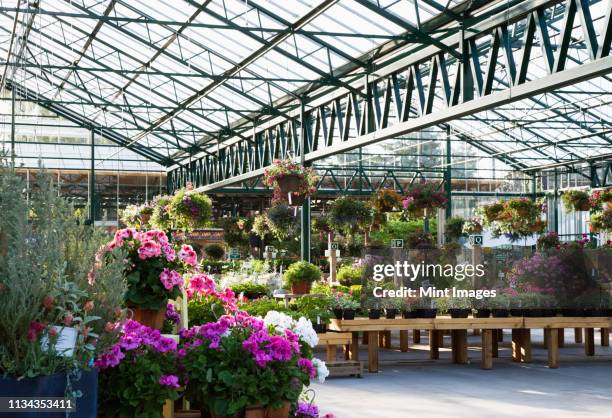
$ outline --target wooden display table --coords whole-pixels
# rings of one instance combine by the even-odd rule
[[[352,333],[349,355],[350,360],[359,360],[359,332],[367,332],[368,350],[368,371],[378,372],[379,333],[395,330],[400,330],[400,351],[407,351],[407,330],[429,330],[430,359],[438,359],[442,331],[451,330],[453,363],[460,364],[467,363],[467,331],[471,329],[481,330],[482,350],[482,369],[492,369],[493,358],[497,356],[498,330],[512,329],[512,357],[515,362],[531,362],[531,329],[544,329],[546,346],[548,350],[548,365],[552,368],[558,367],[560,341],[559,336],[564,328],[585,329],[585,355],[594,356],[594,328],[601,328],[602,346],[609,345],[609,330],[612,326],[612,317],[543,317],[535,318],[519,317],[497,318],[460,318],[438,317],[433,319],[382,319],[374,320],[363,318],[352,320],[343,320],[331,319],[329,330]]]
[[[330,376],[356,376],[361,377],[362,371],[362,366],[357,357],[349,359],[350,355],[349,352],[352,345],[352,338],[353,334],[349,332],[328,332],[326,333],[318,334],[319,340],[317,346],[322,346],[326,347],[326,364],[330,372]],[[337,360],[337,350],[338,346],[344,347],[345,353],[345,360]]]

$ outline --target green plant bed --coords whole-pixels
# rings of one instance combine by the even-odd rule
[[[251,282],[243,282],[230,287],[236,296],[243,294],[246,298],[250,299],[254,299],[262,297],[268,295],[270,292],[270,288],[267,286],[262,284],[258,284]]]

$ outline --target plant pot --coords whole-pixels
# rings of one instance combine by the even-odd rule
[[[291,286],[292,293],[295,294],[306,294],[310,293],[311,286],[311,282],[296,282],[298,283],[293,283]]]
[[[274,408],[270,406],[266,409],[266,418],[288,418],[291,407],[291,405],[288,401],[284,401],[280,407]]]
[[[523,313],[524,316],[527,317],[542,317],[543,315],[543,310],[540,308],[531,308],[529,309],[525,309]]]
[[[314,329],[316,333],[326,333],[327,331],[327,325],[328,324],[322,323],[317,324],[315,321],[311,321],[313,329]]]
[[[388,319],[395,319],[396,316],[398,312],[398,309],[394,308],[387,308],[389,309],[385,309],[385,318]]]
[[[288,201],[289,205],[292,206],[302,206],[306,200],[306,197],[302,195],[294,195],[292,194],[291,198],[291,202]]]
[[[332,310],[335,318],[341,320],[343,317],[343,309],[341,308],[335,308]]]
[[[343,310],[343,314],[342,316],[344,320],[354,320],[355,316],[355,310],[353,309],[345,309]]]
[[[369,309],[368,314],[368,318],[371,319],[380,319],[381,311],[381,309]]]
[[[304,180],[302,177],[294,174],[288,174],[277,178],[277,182],[279,186],[280,190],[285,197],[288,193],[296,191],[299,189]]]
[[[144,309],[137,307],[133,307],[129,309],[131,309],[133,313],[132,319],[144,325],[154,329],[161,330],[165,319],[165,310],[158,310]]]
[[[582,201],[577,201],[573,202],[573,204],[575,211],[589,211],[591,208],[590,202],[588,200],[584,201],[580,200]]]
[[[267,414],[266,413],[267,409],[265,406],[259,405],[252,405],[254,406],[249,406],[245,409],[244,418],[266,418]]]
[[[495,308],[497,309],[492,309],[492,316],[495,318],[504,318],[509,316],[510,315],[510,311],[508,309],[502,308]]]
[[[402,317],[405,319],[412,319],[417,318],[417,314],[416,311],[412,310],[402,310]]]
[[[66,397],[65,393],[67,382],[67,378],[66,373],[57,373],[46,376],[40,376],[33,378],[26,378],[18,380],[12,377],[6,378],[0,377],[0,393],[4,397],[14,398],[35,397]],[[82,396],[75,399],[76,411],[68,415],[73,418],[88,418],[97,416],[98,371],[95,369],[88,371],[83,371],[78,382],[71,377],[72,390],[77,391],[81,391]],[[47,418],[63,418],[67,415],[63,412],[52,413],[50,412],[43,413],[39,412],[21,412],[14,415],[20,418],[35,418],[43,416]]]
[[[518,308],[510,308],[509,311],[510,315],[514,317],[520,317],[524,315],[524,309]]]
[[[430,319],[435,318],[437,313],[437,309],[433,308],[419,308],[415,310],[416,312],[417,318],[425,318]]]
[[[449,307],[448,312],[452,319],[453,318],[468,318],[470,311],[471,313],[471,309],[467,308],[450,308]]]
[[[151,217],[151,214],[141,214],[141,226],[145,226],[148,225]]]
[[[483,309],[476,309],[474,316],[476,318],[489,318],[491,314],[491,309],[485,308],[481,308]]]

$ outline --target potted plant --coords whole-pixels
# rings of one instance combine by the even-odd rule
[[[327,325],[332,315],[328,299],[324,297],[320,297],[316,295],[307,295],[300,298],[297,298],[290,306],[291,311],[290,312],[293,317],[298,319],[301,317],[307,318],[311,321],[313,329],[318,333],[325,333],[327,330]]]
[[[428,297],[421,297],[416,300],[416,308],[415,310],[417,318],[435,318],[437,313],[437,308],[434,308],[432,299]]]
[[[504,206],[502,202],[497,202],[481,206],[481,211],[484,216],[484,219],[487,224],[489,224],[500,219],[500,216],[504,210]]]
[[[181,189],[173,195],[168,206],[169,215],[175,227],[184,230],[191,230],[195,228],[201,228],[206,226],[210,220],[212,213],[212,203],[208,196],[192,190]]]
[[[332,230],[339,233],[350,236],[370,223],[372,218],[372,211],[366,202],[346,196],[342,196],[332,201],[328,215],[328,223]]]
[[[225,254],[225,249],[222,245],[218,244],[210,244],[205,247],[204,251],[205,251],[207,257],[213,260],[219,260],[223,258]]]
[[[383,300],[382,306],[384,307],[385,311],[385,318],[388,319],[394,319],[400,311],[401,309],[401,300],[387,298]]]
[[[391,212],[400,208],[402,204],[402,199],[400,195],[394,190],[390,189],[381,189],[374,195],[371,201],[374,208],[380,213],[384,213]]]
[[[495,298],[491,299],[490,305],[491,305],[492,316],[496,318],[503,317],[508,317],[510,314],[509,308],[510,304],[510,299],[508,294],[502,292],[499,288]],[[511,288],[510,291],[515,292]]]
[[[462,228],[462,232],[467,235],[480,234],[481,234],[483,230],[483,226],[481,221],[477,218],[473,218],[465,221]]]
[[[163,418],[162,406],[166,400],[176,400],[179,396],[179,390],[183,384],[177,374],[177,342],[172,338],[164,337],[157,331],[142,325],[135,321],[129,320],[120,326],[121,334],[119,341],[98,357],[95,364],[101,370],[100,377],[101,382],[100,403],[106,416],[121,416]]]
[[[554,231],[550,231],[545,234],[540,236],[537,241],[537,248],[542,251],[554,249],[558,249],[561,245],[558,234]]]
[[[169,210],[169,207],[172,197],[167,195],[158,195],[153,199],[152,204],[152,212],[150,220],[150,224],[152,228],[161,230],[168,231],[172,228],[172,221]]]
[[[592,214],[590,220],[590,225],[592,228],[593,232],[612,231],[612,209],[605,209],[605,210]]]
[[[310,292],[310,288],[313,282],[320,280],[322,274],[320,269],[315,265],[306,261],[300,261],[290,265],[288,269],[285,271],[284,276],[285,286],[290,287],[293,294],[306,294]]]
[[[100,266],[95,259],[96,250],[106,239],[106,231],[86,223],[68,200],[60,196],[51,179],[44,171],[38,172],[31,186],[36,192],[26,197],[24,180],[0,162],[0,229],[1,233],[0,282],[0,394],[9,398],[40,397],[74,398],[77,410],[71,415],[77,418],[97,416],[98,374],[90,361],[113,340],[113,331],[105,325],[122,318],[125,313],[121,306],[126,286],[121,274],[124,264],[119,261]],[[16,414],[25,417],[41,416],[39,412]],[[114,252],[118,257],[123,250],[118,249]]]
[[[201,405],[214,417],[231,417],[245,412],[249,416],[288,417],[291,404],[296,403],[305,386],[309,385],[311,379],[324,380],[328,373],[324,363],[313,357],[312,350],[319,340],[308,319],[302,317],[297,321],[282,313],[270,310],[263,320],[244,314],[222,317],[217,321],[181,331],[181,349],[184,355],[180,363],[189,379],[184,395],[190,402]],[[258,413],[263,415],[250,415]]]
[[[414,231],[408,235],[406,244],[409,249],[432,249],[436,248],[435,242],[433,236],[429,233],[421,231]]]
[[[285,240],[296,232],[297,228],[297,222],[292,210],[286,205],[280,204],[281,205],[274,206],[268,209],[266,213],[267,225],[272,235],[279,240]]]
[[[273,187],[273,204],[289,203],[293,206],[301,205],[305,199],[315,193],[319,178],[313,169],[291,161],[292,160],[275,160],[272,166],[268,168],[264,171],[263,184],[269,187]]]
[[[488,300],[483,298],[484,299],[476,299],[473,303],[474,311],[473,316],[476,318],[489,318],[492,312],[491,309],[491,304]]]
[[[191,246],[183,244],[180,248],[175,248],[170,242],[165,232],[158,230],[152,230],[144,232],[138,231],[132,228],[126,228],[116,232],[113,240],[101,248],[98,257],[106,262],[110,262],[116,260],[112,252],[116,248],[122,248],[126,250],[124,274],[128,285],[128,289],[125,296],[126,302],[133,310],[135,319],[140,322],[155,329],[160,329],[163,324],[164,312],[168,299],[175,299],[182,295],[183,279],[183,274],[190,272],[197,264],[197,255]]]
[[[339,268],[336,278],[340,284],[345,286],[349,286],[360,283],[363,277],[365,270],[363,267],[358,267],[346,265]]]
[[[493,237],[498,237],[504,235],[512,241],[515,241],[521,238],[531,236],[535,233],[542,233],[546,226],[541,217],[545,206],[542,201],[536,201],[525,198],[515,198],[509,200],[483,206],[477,210],[478,214],[483,216],[486,226],[490,228]]]
[[[357,301],[353,299],[349,298],[345,298],[342,302],[343,314],[343,319],[346,320],[353,320],[355,317],[356,310],[360,307],[360,303]]]
[[[448,200],[445,192],[440,190],[440,185],[431,182],[423,181],[421,182],[416,182],[410,185],[406,196],[402,202],[404,210],[416,217],[421,217],[425,211],[437,208],[445,208]]]
[[[374,298],[370,298],[365,301],[365,306],[368,310],[368,318],[371,319],[375,320],[376,319],[380,319],[381,313],[382,312],[380,300]]]
[[[448,241],[455,241],[467,235],[463,230],[465,222],[464,218],[458,217],[452,217],[446,220],[445,231],[446,237]]]
[[[589,199],[591,204],[591,210],[596,211],[600,211],[604,209],[608,209],[612,210],[612,189],[608,189],[604,190],[597,190],[593,191]]]
[[[564,207],[567,212],[576,211],[586,211],[590,210],[591,206],[590,198],[589,194],[585,191],[581,190],[569,190],[562,193],[561,197]]]
[[[147,203],[141,205],[129,205],[124,209],[120,211],[120,219],[126,226],[135,228],[140,229],[148,225],[154,208],[151,204]]]
[[[401,301],[402,318],[406,319],[417,318],[416,307],[416,300],[414,299],[406,298]]]
[[[449,306],[448,311],[449,315],[453,318],[467,318],[471,312],[471,302],[469,298],[453,297],[449,298],[448,305]]]

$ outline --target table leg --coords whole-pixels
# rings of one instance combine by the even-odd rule
[[[560,328],[559,330],[558,328],[558,346],[559,348],[563,348],[565,345],[565,341],[564,334],[565,336],[564,330],[565,332],[564,328]]]
[[[496,329],[497,330],[492,330],[492,357],[494,358],[498,358],[499,354],[499,350],[498,349],[499,345],[499,341],[498,334],[503,332],[502,330]]]
[[[379,333],[378,331],[378,344],[379,348],[383,348],[385,345],[385,341],[384,343],[385,337],[385,333],[384,331],[380,331]]]
[[[504,334],[503,329],[498,329],[497,332],[497,341],[499,342],[503,342],[504,340]]]
[[[166,400],[164,404],[163,405],[162,412],[163,418],[174,418],[174,401],[170,400]]]
[[[420,334],[420,330],[416,329],[414,329],[413,332],[413,340],[414,344],[420,344],[420,339],[421,341]]]
[[[346,344],[343,346],[344,360],[350,360],[351,358],[350,353],[351,349],[350,351],[351,344]]]
[[[444,339],[445,331],[438,331],[436,332],[438,339],[438,346],[439,348],[443,348],[444,346]]]
[[[350,346],[350,360],[357,361],[359,361],[359,332],[352,332],[352,338]]]
[[[452,357],[453,363],[458,364],[466,364],[468,360],[467,345],[467,330],[452,330],[451,334],[452,344]]]
[[[327,345],[326,354],[326,361],[331,362],[336,360],[337,352],[337,346],[335,345],[330,345]]]
[[[489,329],[483,329],[481,334],[482,344],[482,355],[481,368],[487,370],[492,369],[493,365],[493,341],[494,339],[493,330]]]
[[[584,331],[584,340],[585,354],[588,356],[594,356],[595,351],[594,340],[594,329],[592,328],[585,328]]]
[[[379,352],[378,341],[378,337],[379,331],[368,331],[368,364],[369,372],[374,373],[378,372],[379,367],[378,360]]]
[[[608,347],[610,344],[610,329],[608,328],[601,328],[600,333],[601,331],[601,346],[603,346]]]
[[[582,343],[583,341],[582,329],[580,328],[574,328],[574,337],[575,343]]]
[[[407,352],[409,347],[408,334],[408,330],[401,330],[399,331],[400,343],[400,351],[403,352]]]
[[[362,343],[363,345],[367,345],[368,343],[368,338],[367,331],[363,331],[362,338]]]
[[[438,335],[439,331],[433,330],[429,330],[429,337],[430,355],[430,359],[435,360],[439,359],[439,339]]]
[[[475,336],[480,336],[481,334],[481,330],[479,329],[473,329],[472,335]]]
[[[558,368],[559,358],[559,329],[554,329],[548,328],[543,331],[548,335],[547,341],[548,359],[548,368]]]
[[[384,331],[384,338],[383,342],[384,344],[384,348],[389,349],[391,348],[391,332],[389,329],[388,331]]]
[[[522,341],[522,362],[531,363],[532,359],[532,355],[531,334],[531,329],[522,329],[521,335]]]
[[[521,329],[512,329],[512,361],[517,362],[522,362],[522,346]]]

